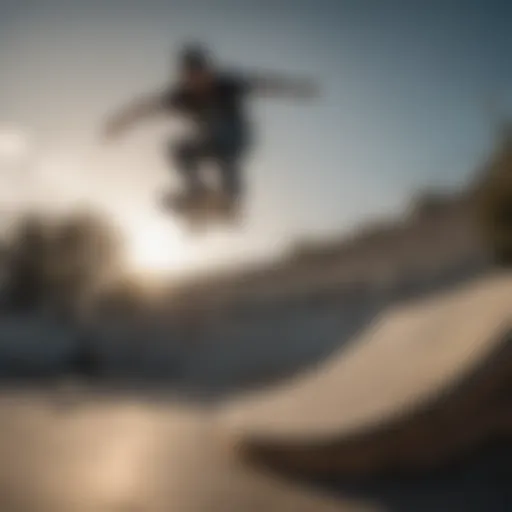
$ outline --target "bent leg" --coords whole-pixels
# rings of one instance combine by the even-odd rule
[[[239,201],[243,193],[240,159],[230,155],[227,157],[221,157],[218,162],[221,175],[221,183],[223,192],[232,200]]]
[[[183,180],[186,192],[192,194],[200,193],[204,189],[204,185],[201,180],[200,173],[200,162],[203,157],[204,149],[200,141],[188,139],[172,145],[170,149],[172,160],[178,172],[181,176]]]
[[[217,133],[213,145],[216,159],[220,174],[222,190],[230,200],[237,202],[240,200],[243,193],[242,174],[242,166],[247,147],[247,143],[244,131],[234,126],[224,128],[221,132]]]

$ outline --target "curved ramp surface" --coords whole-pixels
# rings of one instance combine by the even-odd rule
[[[235,437],[237,448],[246,459],[277,468],[310,474],[367,473],[390,469],[432,466],[498,432],[508,434],[512,431],[512,339],[512,275],[502,274],[486,277],[445,294],[427,298],[383,314],[362,336],[323,367],[280,388],[230,405],[222,415],[222,422]]]

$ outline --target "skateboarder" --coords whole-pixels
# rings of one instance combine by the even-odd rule
[[[251,142],[250,124],[244,110],[244,100],[251,94],[278,96],[288,96],[307,99],[316,95],[316,87],[308,81],[291,79],[272,75],[259,76],[225,72],[219,69],[209,53],[203,46],[194,44],[185,46],[179,54],[179,75],[177,83],[171,85],[162,92],[135,102],[109,119],[106,125],[106,136],[111,137],[121,134],[124,130],[140,120],[162,112],[176,114],[192,122],[195,129],[193,136],[172,145],[168,153],[178,171],[182,175],[185,186],[184,193],[177,197],[177,205],[185,207],[208,191],[201,177],[201,165],[209,160],[215,163],[220,174],[222,204],[230,214],[235,215],[242,195],[241,168]]]

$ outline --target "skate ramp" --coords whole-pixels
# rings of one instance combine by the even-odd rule
[[[324,366],[275,390],[233,403],[223,412],[221,421],[235,439],[237,450],[245,460],[289,471],[310,474],[365,474],[388,470],[432,467],[490,437],[510,434],[512,429],[512,277],[509,273],[486,277],[445,294],[417,301],[384,314],[359,338]]]

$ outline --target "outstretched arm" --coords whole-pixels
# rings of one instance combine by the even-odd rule
[[[116,113],[107,120],[104,130],[104,134],[107,138],[111,138],[119,136],[133,125],[138,122],[161,112],[164,104],[164,98],[162,94],[158,94],[135,101]]]
[[[251,90],[258,95],[273,97],[290,97],[296,99],[312,99],[319,96],[319,89],[316,83],[312,80],[301,78],[293,78],[275,74],[269,74],[259,75],[257,74],[250,77],[249,81]]]

